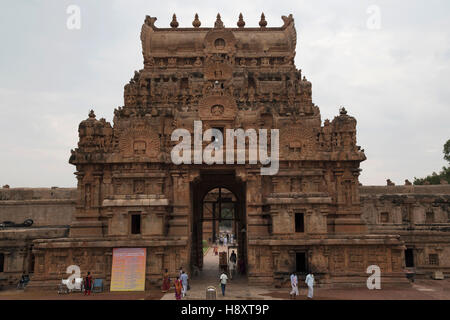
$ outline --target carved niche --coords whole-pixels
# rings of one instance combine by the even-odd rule
[[[233,56],[236,51],[236,45],[237,41],[232,31],[225,29],[212,29],[206,34],[204,41],[205,53],[209,54],[216,53],[226,53]]]
[[[151,158],[156,158],[160,151],[160,145],[159,136],[152,128],[148,127],[142,127],[140,128],[132,128],[124,130],[121,135],[119,141],[119,149],[121,154],[125,157],[137,156],[139,155],[143,156],[147,156]]]
[[[235,101],[232,97],[225,95],[214,95],[205,97],[199,101],[198,112],[201,120],[225,120],[232,121],[236,118],[237,112],[237,107]]]
[[[315,146],[314,141],[314,134],[312,128],[305,126],[294,126],[287,126],[283,127],[280,131],[280,141],[281,151],[283,158],[297,158],[301,155],[309,154],[314,151]]]
[[[206,62],[204,68],[204,75],[207,80],[227,80],[232,78],[233,70],[232,66],[228,62],[216,57],[210,57]]]

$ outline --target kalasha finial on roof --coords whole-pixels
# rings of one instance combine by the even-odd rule
[[[259,23],[259,24],[261,28],[265,28],[267,25],[267,21],[265,20],[265,16],[263,12],[261,15],[261,19]]]
[[[176,28],[179,26],[179,22],[178,24],[176,17],[176,14],[173,14],[172,23],[171,21],[170,25],[172,28]]]
[[[218,12],[216,19],[215,26],[213,27],[218,28],[224,28],[224,25],[222,21],[221,22],[221,17],[219,13]]]
[[[347,115],[347,109],[346,111],[345,107],[342,107],[339,109],[340,115]]]
[[[199,28],[201,26],[201,22],[200,22],[198,14],[196,12],[195,17],[195,18],[193,22],[192,21],[192,25],[196,28]]]
[[[95,112],[94,114],[94,110],[91,109],[89,113],[89,118],[95,119],[96,117]]]
[[[237,23],[237,25],[239,28],[243,28],[245,25],[245,21],[243,20],[243,16],[241,12],[239,15],[239,19]]]

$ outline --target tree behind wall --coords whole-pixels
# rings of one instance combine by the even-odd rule
[[[439,173],[434,172],[430,175],[424,178],[418,178],[414,177],[414,185],[435,184],[440,184],[442,179],[450,183],[450,167],[445,167],[445,165]],[[444,159],[450,163],[450,138],[444,145],[443,151],[444,155]]]

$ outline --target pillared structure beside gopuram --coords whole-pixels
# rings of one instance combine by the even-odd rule
[[[285,282],[292,270],[302,274],[312,270],[321,285],[366,285],[367,266],[374,265],[380,266],[384,285],[405,283],[405,243],[395,228],[389,233],[370,227],[371,217],[363,218],[359,179],[361,162],[367,159],[356,141],[356,120],[342,107],[334,119],[322,121],[319,108],[312,101],[312,85],[294,64],[297,36],[292,15],[282,17],[283,25],[279,27],[268,27],[263,15],[258,28],[246,27],[241,15],[235,28],[225,27],[219,14],[213,28],[203,27],[197,15],[190,28],[180,28],[175,15],[170,28],[158,28],[154,17],[147,16],[142,27],[141,36],[144,68],[136,72],[124,89],[124,106],[115,109],[112,124],[90,112],[88,118],[79,124],[79,146],[71,152],[70,163],[76,167],[77,189],[76,205],[66,234],[33,240],[34,271],[32,285],[44,287],[60,281],[69,265],[77,265],[110,284],[113,248],[147,248],[146,285],[159,284],[166,268],[174,276],[181,265],[190,272],[203,266],[202,239],[213,240],[219,233],[217,221],[222,221],[223,208],[227,209],[231,230],[237,242],[238,258],[246,265],[246,275],[250,284],[278,285]],[[212,127],[224,132],[228,129],[279,129],[279,169],[276,175],[261,175],[261,163],[250,164],[247,155],[245,164],[173,164],[170,152],[178,142],[170,139],[174,130],[182,128],[194,135],[194,121],[202,121],[203,132]]]

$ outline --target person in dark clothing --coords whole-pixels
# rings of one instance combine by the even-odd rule
[[[237,256],[235,252],[233,251],[235,250],[233,250],[230,256],[230,262],[235,263],[237,262]]]
[[[85,276],[85,281],[84,285],[85,289],[85,295],[90,295],[92,287],[92,275],[91,277],[90,272],[88,272],[86,278]]]
[[[30,280],[29,275],[24,272],[26,271],[24,271],[18,285],[18,288],[23,289],[27,285]]]

